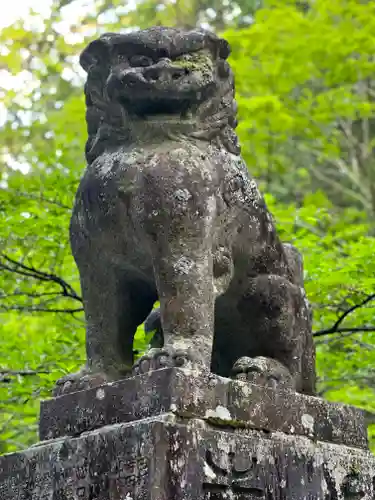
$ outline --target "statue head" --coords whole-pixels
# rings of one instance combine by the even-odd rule
[[[236,110],[234,98],[234,81],[231,69],[226,59],[230,52],[228,43],[209,31],[198,29],[190,31],[161,27],[154,28],[123,34],[107,33],[90,43],[81,55],[80,62],[88,75],[85,87],[89,139],[86,148],[87,159],[91,163],[108,145],[130,143],[134,140],[134,127],[141,122],[167,124],[166,129],[188,124],[189,135],[202,140],[217,140],[233,153],[240,153],[234,131]]]

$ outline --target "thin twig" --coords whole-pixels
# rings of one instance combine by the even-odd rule
[[[17,375],[24,376],[32,376],[40,374],[49,374],[50,372],[51,371],[43,370],[0,370],[0,375],[13,376],[19,376]]]
[[[57,292],[50,292],[38,293],[18,292],[14,292],[8,294],[0,293],[0,299],[2,299],[12,297],[23,297],[36,298],[40,298],[48,296],[57,296],[61,295]]]
[[[73,287],[60,277],[52,273],[42,272],[31,266],[28,266],[20,262],[13,259],[5,254],[1,254],[2,258],[11,265],[4,264],[0,262],[0,268],[8,271],[13,272],[19,275],[36,279],[40,281],[49,282],[47,281],[53,282],[59,285],[62,289],[62,296],[72,298],[82,303],[82,299],[76,292]]]
[[[356,333],[375,332],[375,326],[371,326],[373,327],[355,327],[339,328],[333,331],[331,329],[321,330],[314,333],[313,334],[314,337],[318,337],[331,334],[338,333],[338,334],[343,333],[351,333],[355,334]]]
[[[84,308],[77,308],[73,309],[65,308],[58,309],[60,308],[45,308],[37,306],[0,306],[0,310],[10,311],[14,311],[37,312],[60,313],[66,313],[73,314],[81,312],[83,312]]]
[[[29,193],[18,191],[14,191],[15,196],[31,199],[36,201],[43,202],[49,204],[54,205],[65,210],[70,210],[73,208],[60,202],[56,200],[49,199],[45,197],[42,195],[35,195],[31,193]]]
[[[371,301],[375,299],[375,293],[369,295],[363,300],[359,303],[352,306],[345,311],[339,317],[332,327],[315,332],[314,335],[316,337],[337,333],[352,331],[375,331],[375,327],[371,327],[349,328],[340,328],[340,326],[347,316],[356,310],[364,306]]]

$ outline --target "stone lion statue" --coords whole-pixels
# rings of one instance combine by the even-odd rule
[[[199,367],[227,377],[231,376],[309,394],[315,393],[315,357],[311,329],[311,314],[303,286],[302,260],[294,247],[282,244],[265,203],[241,156],[236,134],[236,107],[233,75],[227,60],[230,50],[227,42],[208,31],[156,27],[126,34],[107,33],[88,45],[79,60],[87,75],[85,87],[88,135],[86,147],[87,166],[77,191],[70,229],[72,251],[79,270],[87,328],[87,367],[58,381],[55,395],[165,367]],[[147,319],[146,326],[160,331],[153,347],[134,364],[133,341],[136,330]],[[161,309],[149,315],[157,299]]]

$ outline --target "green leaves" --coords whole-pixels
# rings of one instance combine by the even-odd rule
[[[306,292],[314,310],[314,325],[317,353],[317,367],[319,378],[319,393],[329,399],[359,406],[371,412],[375,411],[375,370],[375,326],[373,318],[373,310],[375,302],[375,266],[373,258],[375,250],[375,238],[368,236],[370,228],[363,213],[352,208],[340,210],[333,206],[321,192],[305,197],[303,206],[290,205],[284,208],[271,196],[267,197],[268,204],[275,216],[282,238],[295,244],[304,256]]]
[[[371,155],[372,145],[372,120],[375,115],[371,80],[375,69],[373,55],[374,5],[350,0],[330,2],[321,0],[313,3],[305,15],[292,3],[279,2],[271,8],[258,10],[255,25],[240,31],[227,31],[225,35],[233,47],[231,61],[236,74],[238,100],[240,104],[240,132],[245,157],[252,171],[263,181],[266,188],[284,199],[293,197],[296,187],[295,180],[301,167],[308,170],[313,188],[322,188],[339,204],[353,204],[371,214],[375,200],[367,186],[373,170]],[[285,174],[283,187],[279,187],[278,174]],[[308,184],[301,182],[301,189],[306,190]]]

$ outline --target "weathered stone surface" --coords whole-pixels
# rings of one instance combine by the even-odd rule
[[[178,421],[176,416],[171,414],[130,424],[118,424],[87,433],[77,438],[65,438],[46,443],[21,453],[0,457],[0,500],[234,500],[349,500],[359,499],[370,500],[374,498],[375,458],[367,451],[313,441],[307,438],[276,433],[271,436],[258,431],[244,430],[231,431],[214,429],[202,420],[194,419],[187,424]]]
[[[224,378],[205,372],[197,372],[181,369],[162,369],[150,373],[42,402],[40,420],[40,439],[48,439],[66,435],[75,436],[85,431],[120,422],[128,422],[163,414],[170,411],[182,418],[198,417],[225,427],[262,429],[270,432],[279,431],[289,434],[304,435],[318,440],[362,448],[367,448],[367,431],[362,412],[356,408],[345,405],[331,403],[318,398],[306,396],[290,391],[273,390],[247,383]]]

